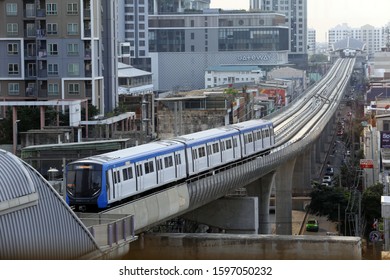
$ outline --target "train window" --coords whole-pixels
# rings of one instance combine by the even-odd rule
[[[136,168],[137,177],[144,175],[143,174],[142,169],[142,165],[140,164],[141,165],[137,165]]]
[[[197,150],[195,149],[196,150],[192,150],[192,156],[194,160],[197,159]]]
[[[224,151],[225,149],[225,143],[223,140],[221,143],[221,151]]]
[[[230,139],[226,141],[226,149],[231,149],[232,147],[232,142]]]
[[[152,161],[148,161],[150,162],[146,162],[144,165],[145,170],[145,174],[148,174],[154,172],[154,166]]]
[[[238,146],[237,143],[237,139],[235,138],[233,138],[233,147],[237,147]]]
[[[269,136],[269,130],[267,128],[265,131],[266,138],[270,137]]]
[[[201,157],[205,157],[206,156],[206,152],[204,147],[200,147],[198,150],[199,151],[199,155],[200,159]]]
[[[131,179],[133,178],[133,172],[132,167],[129,167],[127,168],[128,172],[128,178]]]
[[[253,142],[253,138],[252,134],[249,134],[247,135],[248,139],[248,143],[252,143]]]
[[[207,152],[210,156],[212,153],[211,146],[208,145],[207,148]]]
[[[116,172],[113,171],[112,175],[114,180],[114,184],[118,183],[117,182]]]
[[[157,158],[156,163],[157,170],[162,170],[163,169],[162,160],[163,159],[158,159]]]
[[[213,153],[218,153],[219,151],[219,147],[218,143],[214,143],[213,146]]]
[[[181,155],[180,154],[176,154],[175,157],[176,165],[180,165],[181,163]]]
[[[261,140],[262,136],[261,135],[261,131],[257,131],[257,139],[260,140]]]
[[[117,181],[119,184],[121,182],[120,177],[120,171],[116,171]]]
[[[165,157],[164,160],[165,168],[173,166],[173,161],[172,156],[167,156],[169,157]]]
[[[127,169],[123,169],[122,171],[123,175],[123,179],[124,181],[128,180],[128,170]]]

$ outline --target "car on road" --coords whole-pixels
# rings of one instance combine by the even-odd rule
[[[323,178],[322,183],[329,183],[329,185],[332,181],[332,180],[331,176],[327,175],[326,174]]]
[[[319,231],[319,225],[318,220],[311,218],[310,217],[307,221],[306,226],[306,231],[310,231],[317,232]]]
[[[334,174],[334,169],[331,167],[327,167],[326,172],[325,170],[325,175],[333,176]]]

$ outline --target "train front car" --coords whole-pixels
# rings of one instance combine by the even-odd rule
[[[87,162],[77,162],[77,161],[67,165],[66,170],[66,202],[71,206],[75,206],[77,210],[84,211],[88,208],[105,207],[107,206],[107,197],[102,176],[102,165],[97,163]]]

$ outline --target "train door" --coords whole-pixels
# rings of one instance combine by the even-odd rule
[[[114,170],[110,169],[106,171],[106,181],[107,197],[107,201],[110,202],[114,200],[114,182],[113,171]]]
[[[114,174],[114,184],[115,182],[114,192],[115,196],[114,199],[119,200],[122,194],[122,185],[121,170],[120,168],[116,168],[113,170]]]
[[[137,163],[136,166],[136,178],[138,189],[138,191],[143,191],[144,189],[144,180],[142,163]]]
[[[163,161],[161,156],[156,158],[156,165],[157,179],[157,183],[159,184],[163,184],[165,181],[163,169]]]

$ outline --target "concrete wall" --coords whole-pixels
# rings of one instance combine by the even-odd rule
[[[139,237],[138,241],[133,244],[126,259],[152,259],[215,260],[229,259],[262,260],[362,260],[362,250],[361,239],[356,237],[322,236],[291,236],[269,235],[244,235],[222,234],[171,234],[146,234]]]

